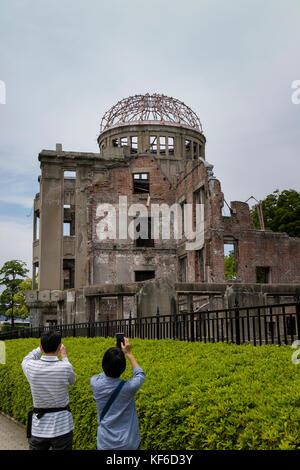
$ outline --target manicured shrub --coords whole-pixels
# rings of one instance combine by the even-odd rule
[[[293,350],[288,346],[267,345],[254,347],[250,345],[188,343],[170,340],[144,340],[136,339],[131,341],[133,353],[146,374],[146,381],[135,397],[142,436],[142,448],[156,450],[247,449],[300,449],[300,367],[292,363],[291,358]],[[95,404],[89,382],[91,376],[102,371],[101,364],[103,353],[114,344],[114,339],[94,338],[64,338],[63,343],[68,347],[68,356],[77,376],[76,384],[70,388],[70,402],[75,425],[74,449],[96,449],[97,416]],[[7,364],[0,366],[0,409],[25,424],[28,410],[32,408],[30,388],[21,368],[21,362],[24,356],[39,344],[39,339],[6,340]],[[127,379],[133,376],[129,362],[122,378]]]
[[[7,324],[3,324],[0,329],[1,333],[8,332],[10,332],[12,330],[16,330],[29,329],[29,326],[19,325],[14,325],[14,328],[12,328],[12,326]]]

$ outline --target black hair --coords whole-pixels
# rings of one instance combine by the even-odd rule
[[[53,330],[42,333],[41,338],[41,345],[45,353],[55,353],[57,350],[61,342],[61,335],[58,331],[54,331]]]
[[[123,373],[126,367],[126,361],[124,353],[121,349],[116,347],[112,347],[105,352],[102,362],[102,366],[103,370],[107,376],[117,378]]]

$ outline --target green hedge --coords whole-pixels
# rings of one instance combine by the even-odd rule
[[[29,329],[29,326],[19,325],[14,325],[14,327],[13,329],[11,325],[9,325],[5,324],[7,325],[2,325],[2,327],[0,329],[1,332],[6,332],[17,329],[17,330],[28,329]]]
[[[168,340],[137,340],[132,340],[132,350],[146,374],[146,380],[136,396],[136,401],[142,437],[142,448],[156,450],[239,449],[300,449],[300,366],[294,365],[291,360],[293,350],[288,346],[263,346],[191,343]],[[66,338],[62,341],[68,347],[69,357],[77,376],[77,383],[70,388],[70,401],[75,424],[74,449],[96,449],[97,420],[95,404],[89,382],[91,376],[100,372],[103,353],[115,343],[113,339]],[[37,339],[6,340],[7,364],[0,366],[0,407],[4,412],[25,424],[27,412],[32,406],[30,388],[21,368],[22,358],[40,343]],[[133,374],[128,363],[122,378],[127,379]]]

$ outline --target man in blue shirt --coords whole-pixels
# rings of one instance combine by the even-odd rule
[[[136,393],[142,385],[145,379],[145,374],[133,356],[128,338],[124,337],[124,344],[121,342],[121,349],[117,347],[111,348],[104,354],[102,364],[103,372],[92,377],[90,381],[97,407],[99,427],[97,433],[97,446],[98,450],[137,450],[140,446],[141,439],[134,397]],[[124,372],[126,365],[126,361],[125,356],[127,356],[133,370],[133,377],[126,381],[104,417],[100,420],[102,412],[113,393],[122,381],[119,376]]]

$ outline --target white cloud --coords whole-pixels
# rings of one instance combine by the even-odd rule
[[[33,203],[35,192],[38,192],[37,176],[31,173],[27,174],[25,169],[23,173],[24,174],[14,173],[11,168],[10,171],[3,171],[3,168],[1,174],[0,197],[0,203],[13,204],[19,205],[22,208],[30,209],[33,207]]]
[[[16,204],[28,209],[33,207],[33,198],[27,197],[23,195],[17,195],[13,194],[1,195],[1,192],[0,194],[0,202],[1,202],[9,204]]]

